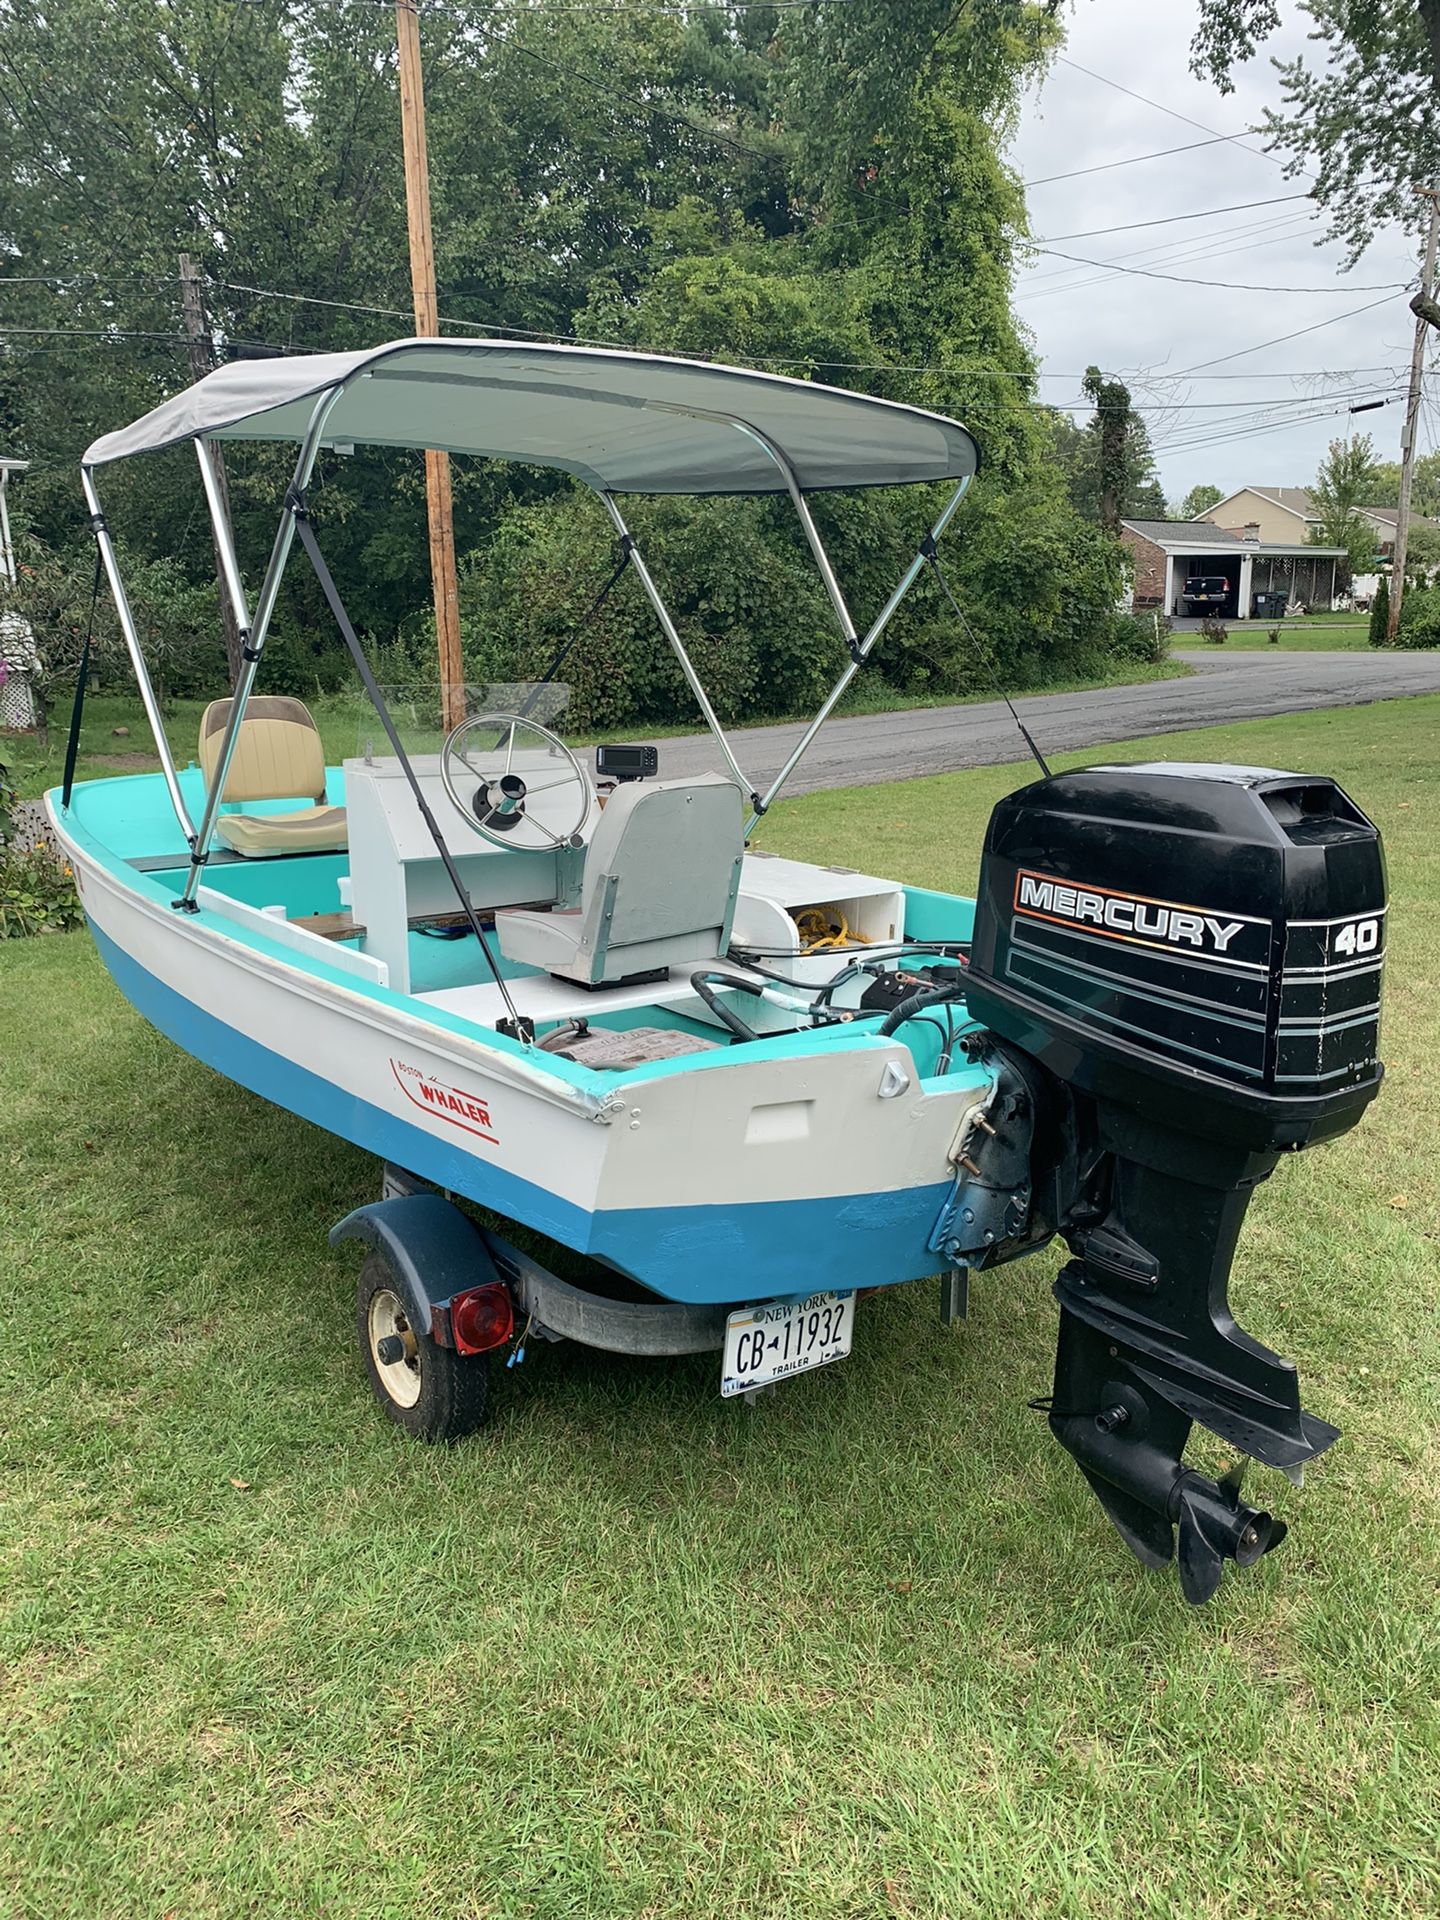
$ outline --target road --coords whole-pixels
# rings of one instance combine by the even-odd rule
[[[1054,752],[1247,719],[1440,691],[1440,652],[1224,652],[1178,649],[1173,658],[1197,670],[1191,677],[1083,692],[1023,697],[1015,705],[1043,752]],[[1002,701],[831,719],[814,742],[785,792],[799,793],[883,782],[1024,758],[1025,748]],[[739,729],[729,736],[738,761],[753,786],[764,789],[804,731],[797,725]],[[724,770],[720,754],[709,734],[658,741],[661,777],[686,777],[702,770]]]

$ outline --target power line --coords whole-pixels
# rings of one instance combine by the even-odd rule
[[[1039,284],[1027,283],[1017,296],[1031,301],[1060,295],[1074,294],[1092,287],[1105,285],[1126,270],[1112,262],[1104,262],[1097,271],[1087,274],[1083,268],[1062,267],[1037,276]],[[1259,248],[1267,248],[1297,235],[1284,223],[1277,229],[1272,222],[1256,240],[1232,246],[1209,245],[1185,250],[1170,250],[1159,254],[1156,264],[1161,270],[1211,260],[1222,254],[1226,259]]]
[[[1286,163],[1267,151],[1249,146],[1237,136],[1220,134],[1217,130],[1101,74],[1066,56],[1058,55],[1058,62],[1153,109],[1192,127],[1236,146],[1242,151],[1264,158],[1283,169]]]
[[[1181,370],[1182,377],[1219,365],[1225,364],[1234,359],[1308,334],[1347,319],[1360,316],[1386,304],[1387,300],[1383,298],[1363,307],[1335,315],[1311,325],[1254,345]]]
[[[1113,256],[1104,256],[1097,264],[1097,272],[1087,275],[1084,269],[1067,266],[1036,271],[1026,279],[1025,297],[1034,298],[1053,292],[1071,291],[1103,282],[1124,263],[1143,260],[1147,265],[1169,268],[1223,255],[1227,257],[1293,237],[1310,228],[1308,218],[1291,213],[1254,222],[1238,224],[1223,236],[1190,237],[1185,240],[1154,243]]]
[[[1341,394],[1296,396],[1288,399],[1275,399],[1262,396],[1237,396],[1221,401],[1197,402],[1164,401],[1132,403],[1130,412],[1160,412],[1232,410],[1253,406],[1269,413],[1282,408],[1310,407],[1322,401],[1342,401],[1349,405],[1374,396],[1375,389],[1371,388]],[[1077,406],[1093,404],[1087,399],[1073,403]],[[1066,403],[1053,403],[1062,406]]]
[[[107,339],[141,339],[173,342],[185,344],[188,336],[147,330],[118,328],[92,329],[13,326],[6,323],[0,330],[0,345],[5,335]],[[239,344],[269,344],[254,342],[236,343]]]
[[[9,345],[9,336],[65,341],[122,344],[145,342],[188,347],[189,339],[187,334],[115,327],[100,329],[15,326],[0,322],[0,354],[15,351],[31,353],[64,350],[28,346],[12,349]],[[321,350],[305,347],[298,348],[270,341],[226,335],[226,344],[231,347],[261,349],[270,354],[303,356]]]
[[[1311,199],[1311,194],[1303,193],[1268,198],[1209,209],[1125,223],[1102,229],[1085,230],[1057,236],[1044,236],[1033,243],[1041,247],[1052,242],[1104,236],[1109,234],[1166,225],[1284,203]]]
[[[1255,283],[1232,283],[1202,277],[1177,275],[1150,268],[1109,265],[1106,271],[1191,285],[1201,285],[1223,290],[1256,291],[1318,295],[1382,290],[1388,292],[1404,290],[1409,283],[1369,283],[1351,288],[1337,285],[1325,288],[1284,286]],[[1037,252],[1090,267],[1101,267],[1107,264],[1066,253],[1051,247],[1033,243]]]
[[[1340,405],[1318,408],[1311,412],[1276,421],[1256,423],[1252,421],[1230,427],[1218,426],[1212,431],[1196,431],[1182,430],[1172,439],[1158,443],[1151,451],[1157,455],[1200,451],[1211,446],[1287,429],[1297,425],[1349,414],[1350,402]],[[1391,404],[1397,396],[1391,394],[1382,404]]]
[[[1080,380],[1081,372],[1046,369],[1008,369],[940,363],[864,362],[816,359],[808,356],[750,356],[736,356],[754,364],[893,374],[936,375],[959,379]],[[1220,363],[1214,362],[1172,374],[1149,370],[1127,376],[1141,385],[1172,384],[1197,376],[1211,380],[1285,380],[1351,379],[1368,372],[1394,375],[1395,369],[1384,365],[1327,369],[1263,370],[1240,374],[1204,373],[1203,367]],[[178,345],[186,344],[185,334],[127,328],[24,327],[4,326],[0,333],[34,338],[124,340],[147,340]],[[251,284],[217,280],[209,283],[217,288],[267,299],[387,317],[410,318],[407,310],[268,289]],[[443,324],[458,326],[488,325],[498,333],[636,352],[672,353],[673,349],[638,345],[632,341],[608,341],[551,330],[508,328],[495,321],[449,315],[439,316]],[[300,354],[326,350],[225,334],[227,344]],[[1136,410],[1169,411],[1243,406],[1247,401],[1235,399],[1220,403],[1160,402],[1143,404]],[[1313,396],[1298,396],[1293,399],[1257,403],[1270,407],[1309,405]],[[1037,406],[1078,407],[1085,403],[1077,402],[1032,403]]]
[[[1216,135],[1201,141],[1185,144],[1168,149],[1129,157],[1025,182],[1024,186],[1029,190],[1042,186],[1188,152],[1226,142],[1235,136]]]
[[[1322,420],[1339,418],[1344,413],[1342,409],[1307,415],[1291,420],[1265,425],[1241,427],[1231,432],[1196,440],[1186,440],[1164,443],[1151,449],[1155,457],[1170,460],[1182,457],[1194,457],[1208,453],[1213,448],[1264,436]]]

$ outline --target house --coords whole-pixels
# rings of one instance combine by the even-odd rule
[[[1296,487],[1250,487],[1240,489],[1208,510],[1201,518],[1241,537],[1280,542],[1303,542],[1321,525],[1308,489]],[[1387,562],[1393,558],[1397,507],[1363,506],[1356,510],[1376,534],[1375,560]],[[1412,525],[1440,529],[1440,521],[1412,515]]]
[[[1242,620],[1254,617],[1255,595],[1282,592],[1289,602],[1314,610],[1329,611],[1334,605],[1337,563],[1346,557],[1345,549],[1312,545],[1302,539],[1287,541],[1238,536],[1207,521],[1121,521],[1121,538],[1134,563],[1133,607],[1136,612],[1152,611],[1186,617],[1182,596],[1186,580],[1198,576],[1223,577],[1228,583],[1227,599],[1218,610],[1222,619]]]
[[[1241,537],[1292,544],[1304,544],[1308,534],[1318,523],[1309,492],[1299,487],[1247,486],[1230,495],[1205,512],[1200,518]]]
[[[1368,523],[1375,527],[1377,534],[1377,558],[1389,562],[1393,560],[1398,512],[1397,507],[1366,507],[1359,510]],[[1440,519],[1412,514],[1410,522],[1411,531],[1421,528],[1440,532]]]

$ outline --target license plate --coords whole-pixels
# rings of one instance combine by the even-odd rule
[[[854,1315],[854,1295],[841,1297],[832,1292],[820,1292],[798,1303],[773,1302],[740,1309],[728,1316],[722,1370],[721,1396],[732,1397],[846,1357],[851,1349]]]

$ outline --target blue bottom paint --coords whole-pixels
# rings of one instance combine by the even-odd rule
[[[334,1085],[203,1010],[150,973],[92,924],[96,945],[113,979],[138,1012],[192,1056],[269,1101],[348,1141],[576,1250],[606,1262],[666,1298],[693,1304],[746,1302],[796,1294],[820,1286],[842,1290],[902,1282],[935,1272],[936,1258],[925,1245],[951,1184],[947,1181],[901,1191],[740,1205],[672,1207],[587,1211],[423,1131],[397,1116],[337,1089]]]

